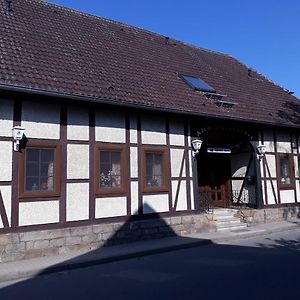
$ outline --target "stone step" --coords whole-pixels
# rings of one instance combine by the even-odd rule
[[[221,221],[219,222],[226,221],[235,220],[239,218],[237,218],[232,215],[218,215],[220,216],[215,216],[215,218],[213,218],[217,221]]]
[[[238,219],[234,219],[236,220],[225,221],[221,222],[217,222],[217,227],[223,227],[235,225],[244,224]]]
[[[232,215],[232,216],[236,214],[237,212],[237,210],[225,209],[216,209],[213,211],[215,215],[219,216],[226,215]]]
[[[225,227],[218,228],[217,231],[231,231],[243,229],[247,228],[247,224],[243,225],[243,224],[239,226]]]

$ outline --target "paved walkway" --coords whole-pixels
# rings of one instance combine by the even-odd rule
[[[51,256],[34,259],[5,263],[0,263],[0,282],[32,277],[50,273],[61,272],[73,269],[86,267],[97,264],[102,264],[115,261],[138,257],[175,250],[201,246],[216,243],[225,243],[234,240],[258,236],[267,235],[271,233],[300,229],[300,220],[276,222],[269,223],[246,228],[239,230],[205,233],[197,233],[188,235],[184,237],[173,237],[161,239],[144,241],[116,246],[102,248],[88,252],[74,252],[69,254],[57,256]]]

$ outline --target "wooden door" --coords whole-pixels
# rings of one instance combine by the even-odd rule
[[[226,207],[230,206],[230,155],[226,154],[216,154],[200,153],[198,160],[198,182],[200,197],[201,202],[201,195],[204,200],[208,201],[210,206],[217,207]]]

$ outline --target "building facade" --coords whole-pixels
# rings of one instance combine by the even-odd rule
[[[1,261],[61,253],[74,250],[99,248],[104,245],[177,234],[182,235],[190,232],[216,230],[216,221],[213,213],[216,208],[238,209],[244,222],[252,223],[297,216],[300,199],[299,158],[299,132],[298,99],[232,57],[198,48],[126,25],[87,15],[40,1],[27,0],[23,2],[15,0],[11,12],[6,6],[2,7],[2,24],[0,33],[3,40],[0,85],[0,239]],[[39,12],[39,18],[30,20],[24,28],[24,18],[30,15],[33,8]],[[20,140],[13,138],[12,128],[16,131],[22,130]],[[50,27],[60,24],[58,32],[49,31]],[[196,141],[202,146],[197,150],[192,143]],[[41,26],[35,32],[38,21]]]

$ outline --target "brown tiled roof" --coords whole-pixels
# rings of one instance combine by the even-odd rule
[[[171,39],[166,43],[163,36],[130,26],[36,0],[12,0],[12,12],[6,11],[2,0],[0,8],[0,84],[3,88],[8,85],[79,96],[155,109],[175,111],[194,114],[215,116],[293,126],[300,126],[300,103],[298,99],[290,95],[286,91],[253,70],[250,73],[248,67],[233,57],[193,46]],[[226,95],[222,100],[238,103],[231,109],[218,107],[215,100],[207,99],[203,92],[194,90],[179,78],[177,74],[187,74],[201,77],[219,93]]]

